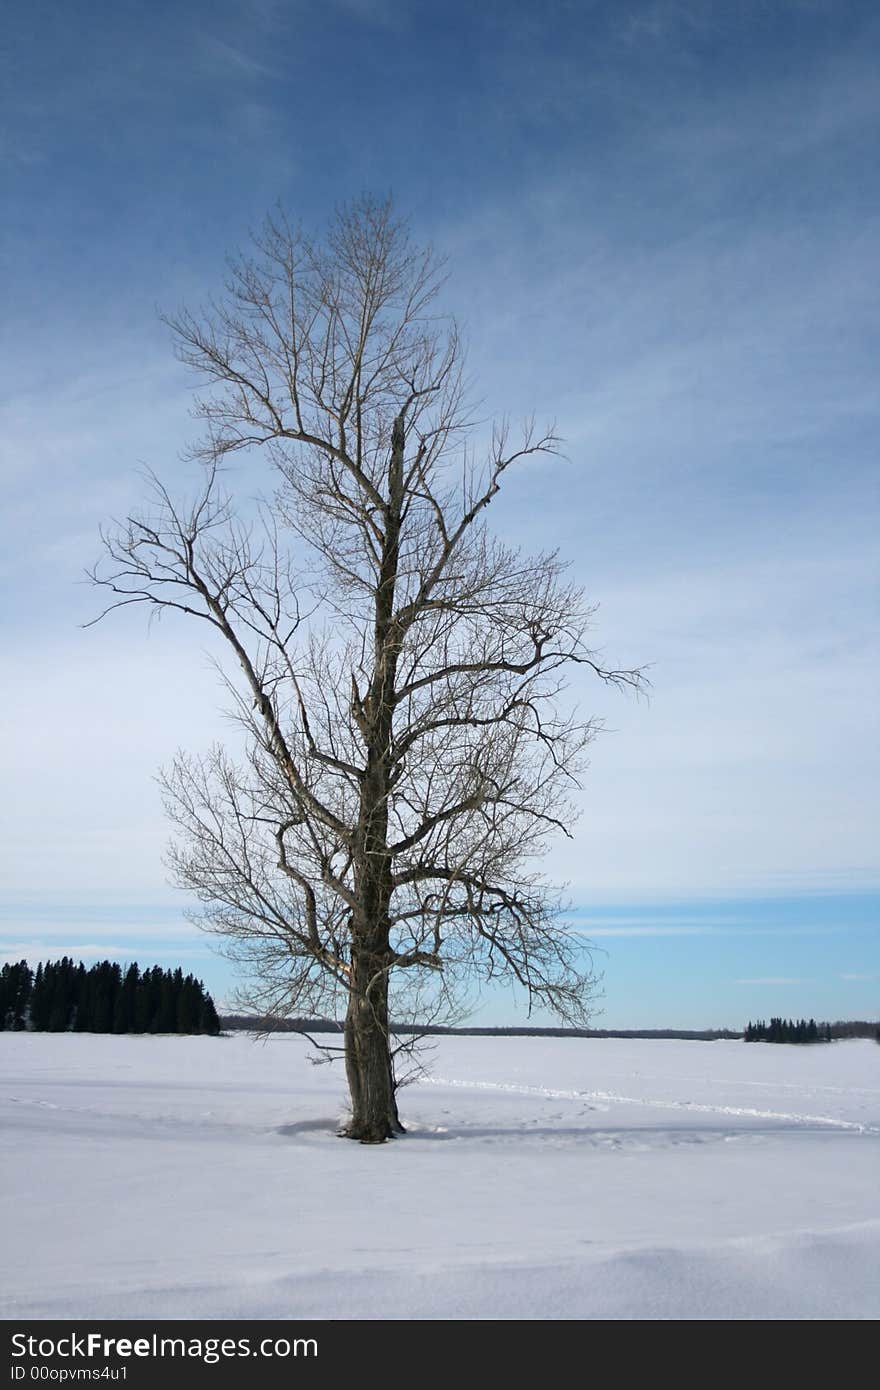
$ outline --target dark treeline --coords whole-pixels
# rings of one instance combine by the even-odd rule
[[[767,1025],[766,1021],[748,1022],[743,1038],[748,1042],[759,1041],[777,1043],[812,1043],[832,1041],[831,1025],[827,1023],[817,1024],[814,1019],[793,1021],[774,1016]]]
[[[880,1042],[880,1024],[867,1021],[841,1021],[817,1024],[812,1020],[795,1022],[778,1019],[749,1025],[744,1032],[725,1029],[688,1030],[672,1029],[613,1030],[517,1026],[482,1027],[398,1024],[391,1022],[391,1031],[399,1035],[440,1036],[608,1038],[658,1040],[695,1040],[708,1041],[727,1040],[804,1042],[811,1041],[833,1041],[846,1038],[871,1038]],[[220,1019],[223,1029],[259,1032],[297,1032],[306,1034],[343,1033],[344,1022],[330,1019],[286,1018],[229,1014]],[[792,1036],[768,1035],[775,1023],[792,1030]],[[811,1028],[817,1029],[817,1037],[802,1035],[805,1029],[809,1035]]]
[[[880,1042],[880,1025],[877,1021],[853,1020],[815,1023],[812,1019],[808,1021],[801,1019],[796,1022],[779,1018],[771,1018],[769,1025],[765,1022],[749,1023],[743,1035],[746,1041],[790,1042],[826,1042],[854,1038],[870,1038]]]
[[[136,962],[124,969],[118,964],[106,960],[88,968],[64,956],[60,961],[40,963],[33,972],[26,961],[4,965],[0,971],[0,1029],[59,1032],[219,1034],[221,1028],[214,1004],[202,982],[178,968],[172,972],[155,966],[141,972]]]
[[[511,1025],[490,1027],[399,1024],[391,1021],[390,1031],[400,1036],[538,1037],[701,1040],[709,1041],[741,1039],[741,1032],[724,1029],[690,1030],[665,1029],[615,1030]],[[344,1023],[338,1019],[274,1018],[250,1015],[224,1015],[221,1021],[224,1029],[263,1032],[340,1033],[344,1032]]]

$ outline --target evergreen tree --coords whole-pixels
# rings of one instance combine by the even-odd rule
[[[134,1028],[136,1033],[145,1033],[150,1031],[150,1026],[152,1006],[152,972],[149,968],[144,970],[139,981],[136,995]]]
[[[47,971],[40,962],[36,972],[31,1000],[31,1027],[37,1031],[45,1031],[48,1026],[49,1016],[51,1005],[51,986],[47,981]]]
[[[16,973],[15,990],[12,1001],[11,1018],[11,1027],[17,1031],[22,1031],[27,1025],[30,999],[33,980],[33,974],[25,960],[21,960],[15,968]]]
[[[106,960],[93,967],[94,979],[94,990],[92,1002],[92,1011],[91,1030],[97,1033],[106,1033],[112,1031],[116,997],[115,983],[112,963]]]
[[[49,1031],[56,1032],[66,1031],[73,1006],[69,966],[68,957],[63,957],[61,961],[52,966],[53,980],[52,1000],[48,1024]]]
[[[209,994],[203,994],[201,1005],[199,1023],[199,1032],[215,1036],[220,1034],[220,1022],[212,999]],[[199,981],[199,987],[203,992],[204,986]]]
[[[200,1023],[201,992],[192,974],[188,974],[183,981],[178,1000],[177,1013],[177,1031],[182,1034],[191,1034],[199,1031]]]
[[[162,990],[163,972],[157,964],[149,973],[148,989],[149,1009],[149,1015],[148,1032],[155,1033],[159,1031],[162,997]]]
[[[84,963],[80,961],[76,969],[74,981],[74,1008],[73,1029],[78,1032],[85,1031],[85,1008],[88,985],[88,977]]]
[[[157,1019],[155,1031],[162,1033],[171,1033],[176,1031],[177,1013],[177,1006],[174,979],[170,971],[161,971],[161,978]]]
[[[33,986],[33,975],[26,961],[22,960],[14,964],[10,963],[5,964],[0,971],[0,1030],[22,1030],[27,1026],[30,999]]]
[[[139,979],[139,967],[135,961],[127,968],[117,1000],[114,1016],[114,1032],[122,1032],[127,1033],[135,1031],[136,1025],[135,1021]]]
[[[12,1022],[14,1015],[13,1001],[16,987],[14,975],[14,967],[7,962],[0,970],[0,1030],[5,1030],[13,1026]]]
[[[94,1031],[96,980],[96,971],[94,966],[87,971],[82,964],[78,976],[78,1003],[76,1020],[74,1025],[77,1032]]]

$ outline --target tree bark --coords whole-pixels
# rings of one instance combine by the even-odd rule
[[[352,1104],[352,1119],[343,1134],[366,1143],[382,1142],[404,1131],[396,1107],[388,1025],[388,978],[391,959],[390,942],[391,864],[388,846],[389,752],[391,746],[395,675],[400,639],[393,626],[395,591],[398,574],[405,436],[403,411],[393,424],[388,471],[388,497],[385,509],[385,531],[378,582],[374,598],[374,667],[364,709],[368,762],[363,776],[355,858],[359,908],[352,921],[351,984],[345,1029],[345,1059]]]
[[[352,986],[349,998],[344,1034],[346,1070],[352,1105],[351,1120],[342,1132],[344,1136],[365,1143],[380,1143],[405,1131],[397,1111],[388,1025],[388,997],[387,972],[373,950],[355,948],[352,957]]]

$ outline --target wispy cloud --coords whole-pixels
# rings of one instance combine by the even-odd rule
[[[576,929],[578,933],[588,937],[603,938],[707,936],[720,935],[737,929],[731,927],[725,928],[708,926],[665,924],[659,924],[647,926],[605,926],[589,924],[579,924]]]
[[[268,64],[238,44],[229,43],[214,35],[202,34],[199,40],[204,60],[215,67],[221,75],[229,75],[257,79],[273,78],[277,75]]]

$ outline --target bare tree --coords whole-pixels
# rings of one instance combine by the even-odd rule
[[[172,862],[177,880],[201,899],[203,922],[257,970],[266,1004],[276,1011],[345,1012],[344,1049],[352,1113],[346,1135],[378,1143],[400,1131],[389,1036],[389,991],[393,981],[434,971],[438,980],[511,980],[565,1021],[584,1023],[596,982],[581,946],[560,921],[558,895],[535,869],[551,835],[571,833],[571,795],[597,724],[561,707],[566,672],[579,663],[610,684],[640,688],[641,671],[606,669],[585,643],[592,613],[555,553],[527,558],[490,536],[483,516],[508,470],[530,455],[554,453],[557,437],[528,425],[516,444],[497,426],[479,463],[464,395],[461,345],[454,324],[435,313],[442,268],[431,251],[416,249],[388,203],[364,200],[339,212],[322,242],[301,235],[280,215],[268,220],[250,255],[232,262],[224,296],[203,313],[169,319],[180,357],[200,374],[205,390],[196,407],[207,428],[193,454],[205,471],[195,500],[181,506],[154,476],[150,510],[106,531],[93,579],[113,593],[107,610],[135,602],[201,619],[218,631],[239,670],[228,682],[248,750],[236,760],[219,747],[202,759],[181,754],[163,780],[168,809],[180,832]],[[246,521],[223,487],[224,460],[239,450],[264,450],[278,480],[273,500]]]

